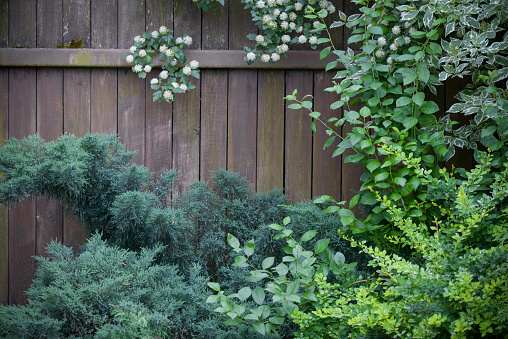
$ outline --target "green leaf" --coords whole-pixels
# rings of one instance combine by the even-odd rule
[[[369,193],[364,194],[360,200],[360,202],[364,205],[374,205],[378,203],[377,197],[376,197],[375,193],[371,192],[367,192]]]
[[[360,117],[360,114],[358,112],[354,111],[345,111],[344,116],[345,117],[347,121],[352,122],[356,120]]]
[[[254,252],[255,246],[254,242],[250,241],[249,241],[245,244],[244,248],[244,252],[246,256],[251,256]]]
[[[238,295],[241,301],[245,301],[246,300],[251,296],[252,292],[251,288],[247,286],[245,287],[244,287],[238,291]]]
[[[381,165],[379,160],[377,159],[371,159],[365,166],[365,167],[368,171],[372,173],[375,170]]]
[[[378,97],[371,97],[367,102],[370,107],[373,107],[380,103],[380,98]]]
[[[273,228],[272,229],[280,231],[281,230],[283,230],[283,227],[277,224],[271,224],[267,227]]]
[[[228,244],[235,249],[239,248],[240,246],[240,244],[237,238],[231,234],[228,233],[227,240]]]
[[[302,105],[300,104],[290,104],[288,107],[288,108],[293,109],[301,109],[302,107]]]
[[[281,276],[285,276],[289,271],[289,269],[286,264],[282,263],[281,263],[275,267],[276,272]]]
[[[265,324],[258,321],[258,322],[253,323],[252,326],[254,330],[264,336],[266,333]]]
[[[280,325],[284,323],[285,318],[283,317],[273,317],[269,318],[269,321],[274,324]]]
[[[302,242],[308,241],[312,239],[317,233],[317,231],[315,230],[309,230],[302,236],[301,241]]]
[[[259,317],[255,314],[251,314],[253,313],[249,314],[248,314],[244,316],[245,321],[246,320],[250,320],[259,321]]]
[[[331,50],[331,46],[324,48],[320,53],[320,60],[322,60],[328,56],[328,54],[329,54]]]
[[[374,176],[374,178],[375,182],[380,182],[386,180],[389,176],[389,172],[382,172]]]
[[[312,110],[312,102],[308,101],[303,101],[301,104],[301,106],[310,110]]]
[[[328,71],[338,66],[338,61],[336,60],[334,61],[333,61],[327,64],[325,68],[325,71]]]
[[[432,114],[438,111],[439,111],[439,107],[435,102],[431,101],[426,101],[421,107],[422,112],[425,114]]]
[[[408,105],[412,103],[412,99],[408,97],[404,96],[400,97],[399,97],[396,102],[396,107],[400,107]]]
[[[338,213],[340,217],[340,219],[343,225],[348,225],[353,223],[355,219],[354,213],[351,210],[342,208],[343,209],[340,209]]]
[[[370,116],[371,112],[371,110],[367,107],[365,106],[360,109],[359,113],[362,117],[366,117]]]
[[[419,70],[418,75],[418,77],[422,82],[427,83],[428,83],[430,76],[430,72],[427,67],[423,67]]]
[[[378,26],[372,26],[367,29],[368,33],[369,32],[376,35],[383,35],[384,33],[382,27]]]
[[[335,110],[341,107],[345,104],[345,101],[341,100],[337,101],[331,104],[330,107],[333,110]]]
[[[410,74],[406,76],[404,76],[403,80],[403,84],[406,85],[410,84],[416,79],[418,75],[415,72],[414,74]]]
[[[262,265],[263,270],[267,270],[269,268],[274,264],[275,258],[273,257],[268,257],[263,260]]]
[[[265,299],[265,294],[264,290],[260,286],[256,286],[252,293],[252,296],[254,300],[258,305],[262,305]]]
[[[221,297],[220,295],[212,295],[208,296],[208,297],[206,301],[206,303],[217,303]]]
[[[316,242],[314,246],[314,252],[315,254],[319,254],[320,253],[326,249],[329,243],[330,239],[328,238],[324,239],[321,239]]]
[[[497,129],[498,128],[494,125],[490,125],[492,126],[488,126],[488,127],[481,130],[481,138],[484,138],[493,134]]]
[[[220,291],[220,285],[218,283],[210,282],[206,284],[212,289],[218,292]]]
[[[415,104],[421,107],[424,101],[425,97],[425,96],[424,92],[418,92],[413,95],[412,100]]]
[[[284,226],[286,226],[290,223],[291,219],[289,216],[287,218],[286,216],[283,220],[283,222]]]
[[[350,201],[349,204],[349,208],[351,209],[355,207],[359,201],[360,195],[360,193],[359,193],[354,196],[353,197]]]
[[[400,186],[402,187],[406,184],[407,180],[405,178],[401,177],[398,177],[394,178],[394,183],[395,183]]]
[[[416,125],[418,123],[418,119],[414,117],[406,117],[402,122],[402,123],[406,129],[409,129]]]

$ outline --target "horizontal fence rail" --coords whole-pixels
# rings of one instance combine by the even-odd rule
[[[117,68],[132,67],[133,65],[126,62],[123,56],[129,54],[129,49],[74,49],[64,48],[60,49],[40,48],[0,48],[0,66],[21,67],[85,67],[96,68],[113,67]],[[319,51],[288,51],[286,57],[275,63],[263,63],[257,60],[252,65],[248,65],[244,60],[246,53],[242,50],[184,50],[188,61],[196,59],[199,63],[199,68],[237,69],[325,69],[327,63],[334,60],[332,54],[319,61]],[[162,65],[157,57],[152,60],[156,66]]]

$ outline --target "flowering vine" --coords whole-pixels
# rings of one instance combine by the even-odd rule
[[[159,52],[158,58],[161,63],[162,71],[155,77],[150,80],[151,89],[155,91],[153,95],[153,100],[161,102],[163,101],[170,102],[174,100],[174,94],[183,93],[196,87],[190,82],[189,77],[193,77],[199,79],[200,74],[198,69],[199,65],[198,61],[194,60],[187,64],[187,60],[185,55],[182,50],[183,46],[192,44],[192,38],[186,34],[180,37],[174,37],[171,30],[164,26],[161,26],[158,31],[147,32],[140,36],[134,37],[134,45],[130,47],[130,54],[124,56],[127,62],[136,64],[132,68],[133,72],[137,73],[140,78],[145,78],[153,69],[154,65],[152,55]]]

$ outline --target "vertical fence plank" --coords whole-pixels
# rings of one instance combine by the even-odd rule
[[[200,81],[196,79],[191,79],[196,87],[194,90],[176,95],[173,105],[173,168],[181,172],[177,191],[180,192],[188,188],[191,183],[199,179],[200,169],[199,170],[200,140]],[[181,36],[187,33],[193,38],[193,42],[191,46],[186,48],[201,49],[201,25],[196,23],[201,23],[201,11],[197,10],[196,5],[192,2],[179,0],[174,2],[175,6],[174,19],[174,36]]]
[[[210,180],[211,172],[219,168],[227,169],[227,108],[228,86],[228,71],[222,70],[208,70],[201,70],[201,81],[204,89],[202,93],[201,122],[201,144],[200,167],[200,179],[206,181]]]
[[[310,128],[311,120],[306,109],[294,110],[288,108],[286,103],[285,132],[285,192],[291,201],[296,202],[311,198],[312,170],[312,133]],[[294,89],[298,89],[298,93],[297,98],[300,99],[305,95],[313,93],[313,71],[296,71],[292,70],[287,72],[286,79],[286,95],[291,94]],[[310,97],[306,100],[312,100]]]
[[[284,94],[284,81],[285,83],[284,71],[278,70],[260,70],[258,73],[258,108],[257,117],[258,123],[257,134],[257,191],[262,192],[266,192],[276,187],[282,189],[284,186],[284,102],[283,98]]]
[[[228,70],[215,70],[207,69],[201,71],[201,85],[203,89],[202,93],[201,120],[200,175],[201,180],[208,181],[211,176],[211,171],[221,168],[227,168],[227,102]],[[218,10],[210,10],[203,14],[202,19],[202,48],[206,49],[219,50],[228,49],[228,5],[223,6],[218,5]]]
[[[116,48],[118,44],[117,36],[118,30],[118,0],[96,1],[92,1],[91,8],[90,24],[91,28],[91,42],[90,44],[91,48],[105,49],[108,48]]]
[[[61,69],[40,68],[37,72],[37,131],[46,141],[55,140],[63,133],[63,74]],[[37,245],[36,250],[36,255],[44,255],[46,245],[53,240],[63,241],[63,227],[62,206],[58,201],[44,197],[37,197],[37,234],[36,241]]]
[[[145,165],[157,174],[172,167],[172,103],[159,103],[153,101],[153,93],[150,89],[150,79],[158,76],[160,69],[156,69],[148,76],[145,83],[146,99],[145,103],[146,111],[146,133],[145,156]],[[173,28],[173,0],[147,0],[146,7],[147,14],[146,19],[147,24],[146,29],[151,31],[156,30],[163,25],[171,29]]]
[[[324,151],[323,146],[330,136],[326,132],[326,127],[316,121],[316,128],[317,132],[314,135],[313,151],[312,192],[312,196],[329,195],[336,199],[340,199],[341,185],[341,161],[340,157],[332,158],[333,152],[340,141],[338,137],[333,144]],[[314,77],[314,103],[315,101],[314,110],[321,113],[321,119],[325,121],[332,117],[341,118],[341,110],[332,111],[329,106],[338,99],[337,95],[333,93],[324,91],[324,89],[333,86],[332,80],[333,76],[332,72],[316,71]]]
[[[32,257],[35,253],[35,246],[36,226],[35,222],[36,202],[32,199],[25,199],[9,212],[9,303],[16,304],[26,304],[26,297],[24,293],[30,285],[35,269],[35,262]],[[10,68],[9,73],[9,95],[8,99],[9,117],[9,136],[21,139],[36,132],[36,70],[28,68]],[[19,2],[14,1],[9,2],[9,46],[36,47],[36,0]]]
[[[7,207],[0,206],[0,287],[0,304],[8,304],[9,290],[8,279],[9,273],[8,269],[9,257],[9,213]],[[8,87],[9,72],[7,67],[0,67],[0,144],[4,144],[4,141],[8,139]]]
[[[91,82],[90,69],[85,69],[76,68],[74,69],[64,69],[64,133],[71,134],[81,137],[90,132],[90,115],[91,99],[90,94]],[[77,40],[82,39],[85,48],[90,48],[91,43],[90,34],[90,23],[91,19],[90,0],[63,0],[63,42],[66,44],[70,43],[72,39]],[[63,239],[65,245],[73,248],[76,253],[79,249],[79,247],[86,239],[87,233],[84,224],[74,216],[64,216]]]
[[[35,262],[32,257],[35,253],[36,244],[35,240],[36,232],[35,217],[36,205],[34,199],[28,198],[17,204],[16,208],[9,211],[9,304],[26,304],[26,298],[24,293],[30,285],[35,271]],[[36,70],[32,68],[10,68],[9,73],[9,137],[20,139],[36,133]]]
[[[37,47],[42,48],[55,48],[57,44],[62,44],[63,35],[62,18],[62,0],[53,0],[51,1],[37,0]]]
[[[7,0],[0,0],[0,48],[5,48],[9,46],[8,40],[9,20],[9,1]]]
[[[257,144],[256,140],[257,118],[257,70],[229,70],[228,109],[228,152],[227,157],[229,170],[238,172],[249,180],[254,189],[256,186],[256,178]],[[249,12],[243,9],[244,5],[238,1],[231,1],[229,4],[229,49],[243,49],[244,45],[253,45],[247,40],[246,35],[252,32],[258,32],[256,28]]]
[[[64,130],[65,134],[72,134],[81,137],[90,132],[90,69],[64,69]],[[64,229],[63,240],[65,245],[73,248],[75,252],[79,250],[79,246],[84,243],[87,233],[84,224],[75,217],[75,216],[64,216]]]
[[[90,48],[91,44],[90,33],[90,0],[63,0],[63,44],[69,44],[73,39],[77,41],[81,39],[85,48]]]
[[[202,14],[202,49],[207,50],[219,50],[228,49],[229,44],[228,37],[228,33],[229,23],[228,18],[229,10],[227,2],[224,6],[218,4],[216,10],[209,10]]]
[[[254,188],[256,187],[256,153],[257,107],[257,71],[230,70],[229,75],[228,102],[228,169],[246,177]]]
[[[144,165],[145,153],[145,81],[141,79],[129,69],[118,69],[118,133],[121,142],[125,145],[128,150],[138,151],[132,160],[138,164]],[[118,36],[118,48],[129,48],[133,43],[134,36],[143,34],[145,27],[145,1],[129,0],[129,1],[119,1]],[[127,35],[123,32],[130,32]]]
[[[63,70],[56,68],[38,68],[37,73],[37,131],[46,141],[55,140],[63,133]],[[36,223],[37,227],[36,240],[36,255],[45,255],[45,246],[53,240],[63,241],[63,217],[61,204],[55,200],[44,197],[37,197],[37,212]],[[37,46],[41,48],[55,48],[57,44],[62,44],[62,20],[63,12],[62,0],[48,1],[37,0]]]
[[[36,47],[36,0],[29,0],[25,1],[10,1],[8,7],[9,19],[8,21],[9,47],[17,47],[32,48]]]
[[[98,132],[112,134],[117,132],[117,82],[118,80],[117,69],[102,68],[91,69],[91,132],[96,133]],[[91,48],[117,48],[118,44],[117,35],[118,0],[109,0],[107,1],[93,1],[91,11]]]

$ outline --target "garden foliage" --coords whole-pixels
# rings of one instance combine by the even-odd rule
[[[261,287],[254,290],[247,286],[232,294],[225,293],[219,284],[210,284],[218,292],[207,300],[221,305],[216,311],[228,315],[230,324],[250,322],[259,333],[276,332],[280,324],[291,319],[301,327],[295,336],[305,338],[386,337],[413,337],[417,338],[499,336],[507,332],[508,263],[506,242],[507,226],[507,177],[508,93],[507,88],[508,14],[506,1],[356,1],[360,13],[348,17],[341,12],[330,28],[345,26],[353,29],[349,44],[359,46],[361,52],[334,50],[332,45],[321,50],[322,59],[332,52],[339,58],[327,65],[328,71],[343,63],[346,69],[338,71],[333,84],[327,91],[338,94],[338,99],[330,108],[343,110],[343,116],[322,121],[320,112],[313,111],[311,95],[298,99],[296,90],[286,98],[294,109],[307,108],[314,120],[311,128],[316,131],[316,124],[324,125],[330,137],[324,147],[335,145],[334,157],[349,151],[344,157],[345,163],[359,163],[365,168],[359,193],[349,201],[327,207],[325,211],[339,215],[343,225],[339,230],[340,235],[371,258],[370,264],[376,271],[362,278],[350,270],[349,258],[325,250],[326,239],[317,240],[321,246],[305,246],[305,242],[316,235],[310,230],[301,238],[291,237],[289,218],[281,225],[271,225],[285,241],[283,264],[275,265],[269,256],[259,266],[252,265],[246,280],[257,281]],[[435,99],[444,79],[469,76],[472,82],[456,96],[458,101],[445,115]],[[441,167],[444,162],[452,160],[457,146],[473,149],[477,165],[472,170]],[[249,263],[255,244],[247,242],[243,247],[231,234],[229,243]],[[308,9],[306,18],[324,22],[328,11]],[[468,123],[457,127],[451,112],[471,116]],[[359,203],[367,207],[368,215],[356,215],[353,208]],[[315,200],[317,204],[333,202],[332,197],[324,196]],[[253,307],[244,305],[251,298],[258,304]],[[342,135],[340,127],[348,127]]]
[[[47,143],[37,134],[22,140],[10,139],[0,150],[0,170],[3,174],[0,189],[3,204],[12,206],[23,198],[41,195],[58,199],[68,211],[74,213],[84,222],[91,234],[96,234],[78,257],[73,258],[71,249],[53,243],[48,248],[49,259],[39,258],[37,277],[28,293],[30,304],[26,307],[1,307],[0,312],[5,315],[2,330],[6,333],[39,333],[51,336],[89,335],[108,336],[161,334],[177,337],[236,337],[228,331],[237,332],[239,336],[257,337],[248,325],[238,329],[226,329],[218,315],[210,314],[212,305],[205,305],[208,278],[212,278],[231,291],[243,286],[245,269],[228,267],[236,260],[227,242],[227,233],[233,233],[242,241],[252,240],[260,243],[255,263],[268,255],[282,261],[283,251],[275,246],[274,233],[267,225],[280,222],[289,214],[294,220],[294,233],[300,235],[312,228],[317,228],[322,236],[330,237],[334,246],[350,249],[335,231],[342,225],[337,217],[322,212],[322,208],[309,202],[286,207],[286,199],[280,190],[275,189],[267,193],[254,193],[249,182],[237,174],[222,170],[214,172],[209,183],[195,181],[188,190],[172,196],[177,178],[176,171],[166,171],[157,176],[144,167],[129,163],[134,152],[127,152],[114,135],[90,134],[82,138],[66,135]],[[138,299],[137,294],[155,295],[160,286],[145,285],[145,279],[158,279],[165,276],[159,280],[174,290],[185,290],[188,294],[185,298],[172,294],[160,299],[160,303]],[[181,312],[181,322],[172,323],[173,312]],[[142,270],[158,272],[156,276],[140,276]],[[171,311],[169,298],[178,304],[178,311]],[[119,262],[142,261],[127,267]],[[292,333],[288,324],[281,332]]]

